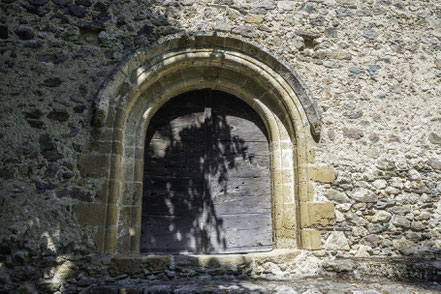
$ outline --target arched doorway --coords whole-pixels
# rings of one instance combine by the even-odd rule
[[[334,215],[333,204],[314,201],[314,187],[311,181],[333,181],[334,175],[331,167],[315,166],[313,145],[320,132],[320,115],[313,98],[291,67],[265,49],[235,37],[214,35],[194,35],[189,38],[181,36],[171,36],[159,41],[147,50],[137,52],[115,72],[98,94],[94,118],[92,123],[95,127],[91,153],[78,158],[83,175],[101,179],[100,203],[78,207],[77,212],[85,217],[89,211],[99,209],[102,223],[96,226],[97,246],[99,252],[140,253],[141,249],[143,178],[145,137],[152,118],[167,101],[185,92],[208,88],[231,94],[243,100],[259,114],[267,130],[270,154],[270,167],[273,249],[313,248],[320,248],[321,240],[320,225],[333,222]]]
[[[187,92],[169,100],[151,119],[147,132],[145,146],[141,234],[141,252],[173,252],[214,253],[264,251],[272,249],[271,193],[268,134],[260,117],[252,108],[235,96],[219,91],[205,89]]]

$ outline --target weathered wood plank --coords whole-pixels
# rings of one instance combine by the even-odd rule
[[[237,215],[229,215],[219,216],[213,220],[212,229],[209,236],[211,251],[218,253],[228,252],[257,251],[266,251],[272,246],[271,219],[264,216],[264,214],[239,214]]]
[[[216,96],[213,105],[213,127],[211,153],[212,168],[210,172],[210,189],[211,193],[210,204],[210,228],[209,241],[210,251],[216,253],[268,250],[272,246],[271,212],[271,201],[269,175],[269,151],[268,142],[259,117],[248,105],[234,97],[228,96]]]
[[[143,237],[141,243],[142,252],[202,252],[202,239],[206,238],[200,229],[198,217],[192,216],[183,217],[183,216],[166,217],[162,216],[154,216],[150,215],[145,217],[142,226],[142,235]]]

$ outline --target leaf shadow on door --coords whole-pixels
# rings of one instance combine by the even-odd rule
[[[241,168],[253,170],[253,165],[258,166],[260,161],[255,158],[262,155],[250,151],[250,146],[246,139],[234,133],[235,127],[230,124],[227,113],[216,113],[215,119],[211,118],[211,108],[207,106],[206,98],[201,91],[193,91],[179,96],[166,103],[152,119],[147,131],[145,147],[143,205],[141,252],[171,252],[175,253],[184,252],[202,253],[225,252],[230,245],[227,240],[224,216],[219,214],[215,202],[216,195],[227,195],[231,190],[231,174]],[[238,108],[234,117],[249,118],[249,114]],[[260,118],[257,118],[258,129],[265,134]],[[207,116],[207,107],[210,112]],[[244,189],[239,186],[235,189]],[[217,134],[214,138],[213,133]]]

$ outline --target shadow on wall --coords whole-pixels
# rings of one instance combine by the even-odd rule
[[[82,178],[74,167],[76,163],[71,159],[82,153],[90,152],[84,146],[91,141],[87,136],[91,133],[85,120],[101,83],[107,78],[124,56],[132,55],[138,48],[146,48],[163,36],[182,31],[178,21],[181,4],[177,1],[164,5],[155,1],[2,1],[0,9],[3,13],[1,31],[2,53],[21,58],[20,66],[51,69],[31,73],[32,81],[27,75],[11,78],[20,80],[23,86],[14,98],[19,108],[23,110],[24,118],[14,117],[14,125],[23,122],[24,137],[32,138],[22,144],[12,141],[0,163],[0,257],[0,293],[52,293],[59,290],[65,293],[73,293],[95,282],[94,278],[108,273],[103,257],[90,258],[96,251],[95,239],[97,227],[86,225],[80,227],[72,208],[76,204],[92,205],[101,201],[91,192],[100,190],[100,183],[94,186],[97,181]],[[54,112],[42,102],[47,94],[50,106],[56,105],[61,111]],[[19,70],[12,63],[4,77],[12,75]],[[47,76],[59,72],[68,74],[54,77]]]
[[[264,250],[270,249],[272,241],[271,222],[271,204],[269,170],[269,151],[267,138],[261,118],[247,105],[232,95],[207,89],[199,91],[192,91],[174,98],[165,104],[152,119],[147,132],[145,148],[142,235],[141,252],[174,252],[213,253]]]
[[[18,145],[1,163],[0,227],[2,231],[0,245],[0,293],[51,293],[58,291],[65,293],[75,293],[109,276],[109,256],[96,255],[94,237],[97,232],[96,227],[87,225],[80,228],[71,207],[79,203],[93,206],[94,196],[86,190],[91,187],[72,167],[75,163],[62,152],[67,148],[74,158],[81,152],[89,152],[82,147],[88,139],[76,137],[85,128],[81,113],[64,111],[52,121],[45,118],[50,111],[36,109],[25,114],[25,120],[41,139],[39,143]],[[35,56],[57,70],[67,71],[82,66],[81,71],[73,72],[71,76],[77,78],[78,89],[72,87],[73,93],[59,89],[58,102],[59,107],[80,102],[78,112],[87,105],[79,99],[68,100],[77,95],[89,101],[87,106],[91,108],[93,97],[100,85],[90,86],[88,79],[99,84],[103,76],[107,77],[121,58],[135,52],[137,48],[146,47],[162,36],[183,31],[179,24],[180,1],[164,1],[169,5],[160,5],[153,1],[74,1],[53,1],[2,1],[1,8],[5,13],[6,24],[2,24],[2,35],[7,37],[3,44],[28,57]],[[239,160],[235,156],[233,163],[226,156],[209,168],[221,189],[223,182],[231,183],[231,178],[221,174],[233,171],[243,162],[259,163],[259,157],[243,157]],[[209,213],[214,226],[210,227],[222,249],[228,243],[227,236],[221,234],[228,220],[212,202],[206,209]],[[34,88],[28,92],[51,93],[64,81],[58,78],[37,77],[43,81],[42,86],[26,81]],[[200,197],[208,187],[198,186],[190,180],[185,183],[188,188],[183,193],[190,197]],[[249,143],[246,147],[240,138],[232,140],[233,152],[240,158],[243,152],[242,148],[251,148]],[[426,269],[416,269],[416,280],[439,279],[439,273],[428,277]],[[70,134],[59,134],[59,128],[68,124],[74,128]],[[191,210],[185,201],[170,207],[183,206],[183,212]],[[93,70],[89,71],[94,65],[99,67],[101,75],[92,76]],[[196,129],[191,127],[183,131],[182,135],[192,134]],[[13,32],[17,25],[13,18],[26,25]],[[178,184],[168,188],[170,193],[181,189]],[[170,149],[172,153],[183,148],[184,143]],[[422,261],[432,261],[431,257],[422,256]],[[46,24],[49,29],[48,35],[40,30],[46,30]],[[43,48],[54,49],[39,53]],[[181,235],[188,236],[189,232],[182,231]],[[89,190],[100,190],[97,185]],[[203,173],[198,166],[196,174]],[[412,261],[412,257],[400,259]],[[78,40],[74,33],[79,31]],[[62,172],[72,170],[72,174]],[[414,281],[409,275],[408,281]],[[31,73],[37,75],[37,70]]]

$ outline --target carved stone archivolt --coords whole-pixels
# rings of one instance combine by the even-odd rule
[[[215,35],[176,36],[160,41],[152,47],[134,54],[113,75],[98,94],[95,120],[94,149],[92,154],[79,159],[85,172],[93,168],[91,162],[99,162],[106,174],[94,175],[107,178],[103,194],[102,220],[97,235],[97,243],[101,252],[139,253],[140,249],[143,167],[146,130],[153,115],[170,99],[188,91],[207,88],[231,94],[244,101],[256,111],[263,121],[269,137],[273,243],[274,249],[295,248],[316,249],[320,247],[320,227],[332,225],[334,216],[332,203],[313,203],[313,181],[329,182],[335,179],[331,168],[314,166],[313,148],[320,133],[320,114],[311,95],[292,69],[280,60],[258,46],[237,38]]]

